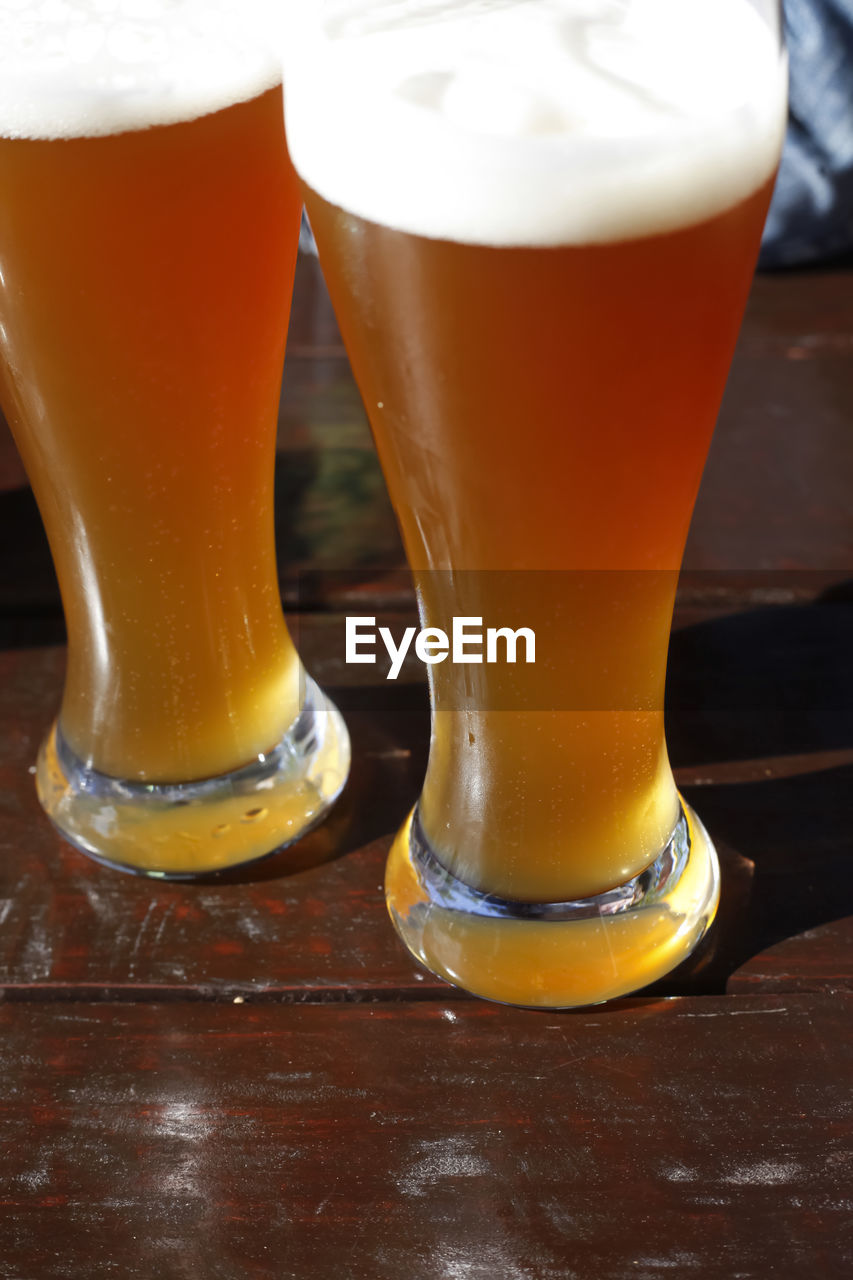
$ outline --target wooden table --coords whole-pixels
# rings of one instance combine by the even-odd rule
[[[61,842],[38,810],[30,775],[38,741],[58,703],[63,667],[61,612],[45,543],[11,444],[0,436],[0,1016],[0,1276],[5,1280],[230,1280],[245,1277],[392,1280],[657,1280],[661,1277],[847,1277],[853,1274],[853,546],[853,280],[845,269],[758,278],[691,536],[671,648],[667,731],[678,780],[723,850],[724,892],[719,924],[689,964],[640,996],[577,1013],[535,1013],[485,1005],[445,986],[412,963],[387,924],[380,886],[389,836],[418,792],[427,750],[428,708],[423,682],[411,666],[394,686],[342,662],[344,614],[368,609],[402,622],[413,610],[399,543],[357,394],[314,262],[301,261],[281,420],[278,526],[284,593],[306,662],[346,713],[355,747],[352,783],[329,822],[293,849],[251,869],[199,885],[155,884],[105,871]]]

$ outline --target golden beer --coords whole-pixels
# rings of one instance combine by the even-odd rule
[[[443,628],[457,615],[536,632],[538,672],[444,663],[430,667],[434,727],[423,791],[389,858],[385,891],[393,921],[409,948],[435,971],[481,995],[524,1004],[572,1005],[625,993],[666,972],[693,948],[714,915],[718,891],[716,857],[701,824],[678,798],[667,757],[662,718],[666,654],[676,581],[692,509],[749,287],[784,127],[784,92],[776,12],[768,26],[745,0],[632,0],[445,6],[410,1],[365,15],[342,3],[327,20],[308,23],[301,65],[287,70],[289,140],[344,339],[364,399],[416,582],[424,625]],[[336,168],[325,121],[310,114],[318,92],[343,94],[355,74],[364,82],[363,100],[346,115]]]
[[[365,404],[369,407],[383,467],[428,625],[444,626],[455,615],[503,619],[519,573],[534,575],[512,617],[561,657],[533,709],[491,710],[487,693],[465,716],[456,709],[460,669],[447,662],[431,667],[436,707],[428,773],[419,804],[422,828],[446,866],[475,888],[508,898],[563,902],[601,892],[642,871],[666,842],[677,818],[678,802],[666,754],[663,720],[665,663],[675,587],[687,529],[739,327],[770,193],[766,183],[747,200],[709,221],[662,236],[601,246],[549,248],[489,248],[416,237],[355,218],[306,190],[306,203],[323,255],[324,271]],[[365,296],[391,335],[405,334],[405,352],[364,323]],[[617,705],[601,675],[621,671]],[[411,281],[430,282],[414,296]]]
[[[8,266],[1,304],[4,333],[3,401],[45,520],[63,596],[69,635],[69,664],[62,711],[62,730],[74,752],[108,775],[149,782],[210,777],[238,766],[276,743],[298,710],[298,664],[280,612],[272,524],[272,480],[276,417],[302,198],[282,152],[281,87],[200,119],[112,136],[55,140],[0,140],[0,242]]]
[[[273,474],[277,409],[302,200],[284,146],[281,86],[253,73],[239,92],[211,87],[202,113],[189,116],[150,92],[131,121],[120,118],[122,94],[94,97],[89,117],[57,137],[0,137],[0,393],[44,518],[59,580],[68,631],[68,671],[57,731],[43,753],[39,779],[43,802],[64,832],[95,854],[140,869],[185,875],[266,853],[315,820],[329,798],[303,780],[262,790],[262,804],[247,801],[253,787],[190,804],[175,794],[129,825],[80,811],[70,770],[144,787],[172,787],[231,774],[266,759],[301,716],[306,679],[282,617],[276,570],[273,522]],[[100,808],[116,807],[106,781]],[[334,785],[338,790],[345,774],[345,751]]]

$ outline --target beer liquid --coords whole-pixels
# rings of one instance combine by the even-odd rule
[[[668,841],[680,810],[665,748],[662,708],[667,641],[676,580],[691,512],[748,290],[784,126],[784,72],[770,32],[745,0],[536,0],[483,7],[402,0],[393,10],[343,3],[326,17],[304,14],[305,41],[286,71],[288,137],[342,332],[367,409],[428,624],[446,627],[453,615],[483,616],[490,624],[531,627],[550,656],[549,685],[515,667],[516,702],[506,706],[500,667],[433,666],[434,735],[418,817],[439,860],[469,886],[508,899],[559,902],[601,892],[643,870]],[[318,93],[340,102],[356,76],[363,88],[347,111],[318,110]],[[521,591],[525,606],[507,613],[519,574],[542,583]],[[329,121],[344,131],[333,149]]]
[[[385,888],[389,906],[405,941],[432,971],[478,995],[502,1002],[529,1006],[564,1007],[600,1002],[637,990],[663,976],[690,954],[715,913],[720,885],[709,864],[714,852],[697,815],[687,812],[692,854],[674,892],[666,902],[614,915],[594,915],[562,925],[515,918],[499,920],[433,903],[424,911],[424,891],[409,855],[410,820],[402,827],[392,847],[387,864]]]
[[[59,725],[74,753],[100,771],[132,781],[176,781],[213,776],[240,766],[275,744],[298,713],[300,665],[281,615],[274,552],[272,490],[277,408],[301,203],[284,144],[281,87],[275,86],[197,118],[93,136],[0,138],[0,323],[2,402],[25,462],[50,540],[68,626],[68,674]]]
[[[743,311],[770,193],[768,183],[724,213],[673,233],[607,245],[491,248],[417,237],[359,219],[306,190],[306,204],[322,250],[324,271],[370,420],[428,622],[471,613],[536,631],[538,650],[558,655],[543,686],[536,672],[512,668],[519,690],[514,709],[496,709],[487,683],[459,710],[465,684],[506,678],[500,667],[433,666],[434,724],[427,776],[419,806],[424,831],[444,863],[470,886],[507,898],[560,902],[601,892],[641,871],[666,844],[678,814],[678,802],[666,752],[662,709],[667,645],[677,575],[692,509]],[[514,597],[524,599],[523,611],[506,612]],[[533,710],[524,710],[526,681]]]
[[[776,34],[751,0],[512,0],[497,4],[403,0],[387,5],[343,0],[331,7],[298,7],[292,59],[285,62],[287,132],[338,317],[373,429],[420,594],[424,622],[446,628],[452,614],[483,616],[487,624],[534,629],[547,674],[445,663],[432,668],[433,732],[425,784],[414,816],[394,841],[385,878],[388,907],[404,942],[433,970],[479,994],[521,1003],[567,1005],[612,997],[659,976],[688,954],[713,916],[718,894],[717,859],[694,814],[682,819],[666,752],[662,711],[666,647],[676,579],[691,510],[747,292],[785,125],[785,66]],[[564,905],[624,884],[671,848],[687,849],[681,871],[661,894],[613,916],[610,904]]]

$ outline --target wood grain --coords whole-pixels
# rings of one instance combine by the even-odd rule
[[[751,958],[729,977],[726,989],[733,995],[794,992],[853,993],[853,916],[849,916],[786,939],[769,949]]]
[[[8,1006],[0,1010],[0,1072],[5,1143],[0,1156],[4,1206],[0,1275],[38,1280],[295,1278],[406,1280],[659,1280],[661,1274],[747,1280],[847,1277],[853,1268],[853,1215],[851,1208],[853,1029],[848,998],[790,996],[629,1002],[560,1017],[475,1004],[317,1007],[103,1006]]]

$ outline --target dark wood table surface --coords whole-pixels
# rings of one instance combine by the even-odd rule
[[[314,261],[300,262],[281,414],[276,513],[284,598],[306,663],[346,713],[355,749],[352,782],[329,822],[294,848],[248,870],[194,885],[152,883],[103,870],[60,841],[38,809],[31,776],[37,744],[57,706],[63,675],[63,622],[49,555],[13,445],[0,429],[0,1274],[3,1280],[236,1280],[245,1277],[389,1280],[658,1280],[662,1277],[851,1277],[853,1266],[853,275],[845,268],[757,278],[691,535],[673,631],[668,689],[668,737],[678,780],[722,849],[724,888],[719,922],[694,959],[652,989],[610,1005],[561,1014],[511,1010],[472,1000],[417,968],[398,943],[386,919],[380,884],[389,837],[419,790],[428,739],[428,704],[421,674],[410,664],[397,684],[343,662],[343,615],[367,610],[400,621],[414,608],[397,535],[357,393]]]

